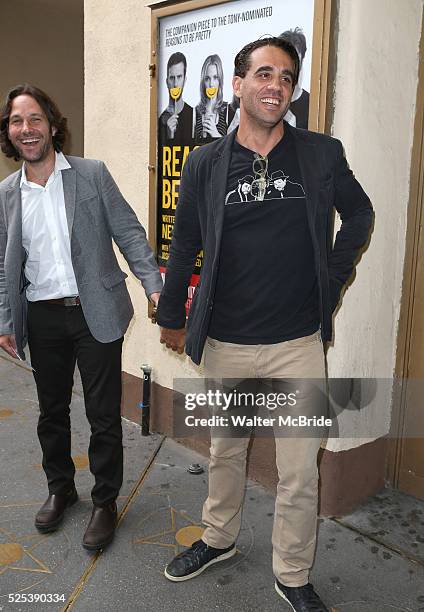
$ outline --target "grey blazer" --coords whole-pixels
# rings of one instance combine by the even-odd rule
[[[113,248],[112,239],[116,243],[133,273],[141,281],[147,296],[162,289],[162,280],[155,258],[146,238],[146,234],[133,211],[122,195],[103,162],[75,157],[66,157],[72,168],[62,171],[66,213],[71,246],[71,257],[82,307],[90,332],[99,341],[104,343],[113,341],[123,336],[133,315],[133,309],[125,281],[127,274],[120,269]],[[27,283],[24,273],[26,253],[22,245],[22,210],[20,185],[21,169],[0,182],[0,334],[15,334],[18,353],[24,358],[23,349],[27,341],[27,303],[25,290]]]

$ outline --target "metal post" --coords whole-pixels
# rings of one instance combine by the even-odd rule
[[[144,364],[141,367],[143,374],[143,391],[142,400],[139,405],[141,412],[141,435],[146,436],[150,435],[150,398],[151,376],[151,372],[152,368],[148,365]]]

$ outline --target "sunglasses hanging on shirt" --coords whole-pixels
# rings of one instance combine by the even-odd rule
[[[252,187],[251,192],[254,197],[258,201],[263,201],[265,197],[267,185],[267,178],[268,160],[267,156],[263,156],[255,152],[252,168],[255,178],[252,183]]]

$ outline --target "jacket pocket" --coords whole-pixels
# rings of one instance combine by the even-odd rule
[[[128,276],[126,273],[119,269],[104,275],[101,279],[102,283],[105,288],[110,290],[117,285],[123,282]]]

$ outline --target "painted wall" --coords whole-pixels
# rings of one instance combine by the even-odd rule
[[[418,71],[418,59],[422,6],[422,0],[356,0],[352,2],[340,0],[335,107],[333,134],[343,141],[350,165],[372,200],[375,210],[375,226],[370,245],[357,267],[356,279],[345,295],[342,306],[335,319],[335,342],[328,354],[329,375],[335,377],[369,377],[390,378],[394,370],[403,270],[411,154]],[[381,436],[388,432],[390,420],[390,385],[382,382],[376,400],[359,415],[346,414],[345,424],[356,438],[331,441],[326,448],[333,450],[343,450],[361,443],[361,438],[368,438],[368,431]]]
[[[1,2],[1,14],[2,32],[0,38],[0,55],[3,59],[1,67],[0,90],[0,100],[3,101],[8,91],[16,85],[28,82],[37,86],[44,90],[55,100],[64,116],[67,117],[71,138],[65,150],[69,154],[82,155],[84,147],[83,140],[83,126],[84,120],[83,97],[84,82],[83,77],[83,53],[84,37],[83,14],[83,0],[14,0]],[[21,165],[6,158],[0,154],[0,181]]]
[[[340,0],[340,20],[333,134],[343,140],[350,164],[372,200],[376,211],[376,224],[370,247],[358,265],[356,281],[347,291],[343,305],[336,319],[336,340],[328,355],[330,376],[390,377],[394,370],[397,324],[399,316],[409,182],[410,157],[412,144],[422,0],[354,0]],[[149,72],[150,32],[150,10],[138,0],[117,3],[113,0],[85,0],[85,155],[106,161],[128,201],[132,204],[144,226],[148,226]],[[174,377],[200,376],[201,369],[194,367],[187,358],[169,354],[159,343],[159,329],[147,320],[147,304],[138,282],[132,276],[128,281],[137,313],[125,340],[124,370],[140,377],[140,364],[149,363],[153,368],[152,378],[162,385],[172,387]],[[385,434],[389,426],[390,394],[384,387],[371,407],[341,425],[349,439],[329,441],[327,449],[342,450]]]

